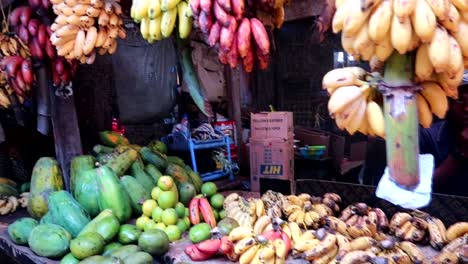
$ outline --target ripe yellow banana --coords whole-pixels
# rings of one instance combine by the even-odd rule
[[[371,237],[365,236],[361,237],[359,237],[354,239],[350,241],[350,246],[351,250],[365,250],[377,244],[377,241]]]
[[[335,34],[340,32],[343,28],[344,22],[346,18],[349,8],[349,3],[352,1],[345,1],[342,5],[335,7],[337,8],[332,20],[332,29]]]
[[[429,57],[434,68],[437,73],[445,72],[448,69],[450,61],[450,45],[449,36],[445,28],[438,26],[434,34],[433,38],[429,44]]]
[[[268,242],[268,244],[260,250],[259,257],[260,262],[263,263],[270,263],[272,259],[274,264],[275,254],[275,249],[272,242]]]
[[[449,241],[451,241],[468,233],[468,222],[459,222],[452,225],[448,228],[446,234],[448,242]],[[468,242],[468,237],[467,240]]]
[[[339,250],[337,245],[333,245],[328,252],[327,252],[323,255],[314,259],[309,259],[309,261],[312,260],[314,261],[311,263],[320,264],[327,264],[331,261],[335,259],[338,253],[338,249]]]
[[[259,250],[259,246],[258,245],[254,245],[248,249],[240,256],[239,260],[239,264],[249,264],[255,256],[258,250]]]
[[[280,264],[284,263],[288,253],[288,249],[284,241],[280,239],[275,239],[277,240],[273,241],[273,245],[275,249],[275,253],[276,257],[275,264]]]
[[[448,15],[450,8],[450,0],[427,0],[427,2],[438,19],[438,20],[442,21],[446,19],[448,16]]]
[[[373,258],[377,257],[373,253],[364,251],[352,251],[347,253],[346,253],[340,261],[340,264],[346,264],[363,263],[370,262]]]
[[[366,22],[360,29],[358,32],[354,41],[353,48],[361,57],[364,60],[369,61],[374,54],[375,50],[375,46],[374,42],[370,39],[368,32],[368,27]]]
[[[149,37],[154,40],[160,40],[162,39],[161,28],[161,16],[149,20]]]
[[[148,11],[150,4],[150,0],[137,0],[135,4],[135,13],[134,15],[136,20],[140,20],[140,22],[143,18],[147,18],[148,16]]]
[[[376,102],[372,101],[371,101],[367,103],[366,116],[369,124],[369,126],[375,134],[376,135],[380,137],[385,138],[385,126],[383,113],[381,108]]]
[[[376,43],[375,52],[375,54],[379,61],[384,62],[388,59],[393,52],[394,50],[391,41],[390,31],[388,31],[385,37],[380,41]]]
[[[343,34],[347,36],[352,36],[356,35],[361,27],[367,20],[371,12],[371,8],[365,9],[361,8],[361,0],[347,0],[351,2],[350,3],[349,5],[348,12],[344,21],[343,28]]]
[[[162,13],[162,17],[161,24],[161,31],[162,35],[164,38],[168,38],[172,33],[174,29],[176,20],[177,18],[177,8],[174,8]]]
[[[333,94],[336,89],[340,87],[353,85],[360,86],[366,83],[359,78],[363,78],[366,73],[364,69],[362,73],[355,74],[354,69],[355,68],[363,69],[358,67],[349,67],[347,68],[340,68],[329,71],[322,79],[322,88],[328,90],[329,94]]]
[[[468,57],[468,22],[462,20],[462,21],[459,22],[457,32],[453,33],[452,34],[458,42],[462,50],[463,55],[464,57]]]
[[[157,17],[161,15],[161,4],[160,0],[150,0],[149,3],[147,15],[147,17],[151,19],[155,19]]]
[[[463,69],[453,77],[451,77],[446,73],[445,72],[437,75],[437,80],[443,89],[447,96],[452,98],[454,99],[458,99],[458,87],[463,79],[463,75],[464,71]]]
[[[357,53],[354,49],[353,47],[354,45],[355,36],[346,36],[345,34],[341,34],[341,43],[343,48],[345,52],[357,59]]]
[[[259,218],[266,214],[265,207],[263,201],[261,199],[257,199],[256,202],[256,216]]]
[[[394,14],[392,18],[391,31],[391,42],[394,48],[401,54],[406,53],[409,49],[411,44],[412,36],[413,30],[412,32],[411,20],[408,18],[400,19]]]
[[[356,86],[344,86],[337,89],[332,95],[328,103],[328,110],[331,115],[335,115],[346,109],[349,105],[357,100],[366,96],[369,89],[369,87],[367,84],[360,87]]]
[[[432,113],[426,100],[425,100],[423,96],[418,93],[417,95],[416,93],[416,98],[418,114],[419,123],[425,128],[429,128],[432,123],[433,118],[432,117]]]
[[[431,246],[437,250],[441,250],[443,247],[446,241],[445,234],[446,236],[446,230],[444,225],[440,226],[437,222],[437,219],[441,222],[440,220],[433,217],[428,217],[427,221],[428,223],[429,239]]]
[[[192,20],[191,16],[187,16],[190,7],[186,2],[182,1],[177,5],[178,15],[178,27],[179,35],[181,39],[187,39],[190,34],[192,26]]]
[[[271,223],[271,218],[267,215],[263,215],[255,222],[254,229],[254,233],[258,235],[263,233],[265,228]]]
[[[313,248],[320,244],[320,240],[316,239],[311,239],[307,240],[300,240],[294,243],[293,249],[298,252],[304,252]]]
[[[348,123],[346,127],[345,127],[349,134],[352,135],[356,132],[361,125],[366,115],[366,110],[367,104],[366,100],[361,100],[360,106],[359,106],[355,112],[350,118],[351,118],[349,123]]]
[[[434,71],[431,61],[429,57],[429,49],[428,44],[422,44],[418,49],[416,54],[415,65],[415,74],[419,79],[420,81],[424,81],[430,79]]]
[[[458,11],[454,5],[450,4],[450,7],[447,18],[445,20],[441,21],[441,24],[448,30],[452,32],[456,32],[458,29],[458,24],[460,20],[460,15]]]
[[[288,225],[291,232],[291,236],[293,244],[294,243],[296,243],[296,241],[300,241],[300,236],[301,238],[302,233],[297,223],[295,222],[289,222]]]
[[[247,237],[251,237],[254,235],[253,230],[253,229],[248,227],[242,226],[241,226],[234,228],[229,234],[229,235],[228,239],[232,242],[235,242],[243,239]]]
[[[429,42],[431,41],[437,26],[437,22],[436,17],[432,11],[426,0],[417,0],[417,4],[415,9],[411,16],[412,25],[414,29],[416,35],[418,35],[420,39],[424,42]]]
[[[304,252],[304,257],[307,261],[308,260],[314,259],[323,255],[329,252],[334,248],[332,247],[336,247],[336,236],[333,234],[327,233],[324,239],[316,246]]]
[[[416,1],[418,0],[394,0],[393,3],[393,9],[394,13],[400,20],[405,19],[411,15],[415,9],[416,7]]]
[[[449,64],[447,72],[449,76],[454,77],[460,70],[460,69],[464,68],[463,57],[461,49],[456,39],[451,36],[449,36],[450,50],[450,57]]]
[[[140,32],[145,40],[149,38],[149,31],[150,21],[147,17],[143,17],[141,20],[140,28]]]
[[[403,241],[397,244],[398,249],[399,248],[405,253],[408,255],[412,262],[413,263],[424,263],[426,258],[418,247],[414,244],[410,242],[406,241]]]
[[[351,249],[350,240],[345,236],[341,234],[336,234],[337,244],[339,248],[338,256],[336,257],[340,258],[346,254],[347,252],[351,251]]]
[[[245,237],[237,242],[234,247],[234,252],[237,254],[242,254],[247,251],[250,247],[255,246],[257,243],[254,237]]]
[[[362,101],[365,101],[365,98],[361,97],[356,100],[355,100],[348,105],[347,104],[346,108],[341,111],[333,116],[338,127],[338,128],[343,130],[348,126],[352,119],[352,118],[358,110],[360,108]],[[318,212],[321,217],[323,217],[329,215],[322,211],[323,212]]]
[[[382,42],[389,32],[393,13],[392,4],[393,0],[383,0],[381,4],[378,6],[376,8],[370,16],[368,24],[369,26],[368,33],[369,31],[369,36],[373,41],[377,42]]]

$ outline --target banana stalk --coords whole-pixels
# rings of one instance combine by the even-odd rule
[[[416,88],[412,82],[414,75],[414,54],[410,53],[401,55],[395,51],[385,63],[384,80],[380,87],[383,92],[384,98],[384,110],[386,141],[387,165],[389,169],[390,178],[398,185],[409,190],[413,189],[418,185],[420,180],[419,173],[419,162],[418,157],[419,151],[418,128],[418,116],[416,100]]]

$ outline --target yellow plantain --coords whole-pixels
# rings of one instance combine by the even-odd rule
[[[406,53],[409,49],[411,44],[412,36],[412,31],[411,20],[408,18],[400,19],[395,15],[393,15],[392,19],[391,30],[390,28],[391,34],[391,42],[394,48],[401,54]]]
[[[245,237],[237,242],[234,247],[234,252],[237,254],[242,254],[247,251],[250,247],[255,246],[257,243],[255,238],[253,237]]]
[[[419,123],[425,128],[429,128],[432,123],[433,118],[432,115],[429,105],[422,95],[418,94],[416,94],[416,98],[418,114]]]
[[[376,43],[375,50],[375,54],[379,61],[384,62],[389,58],[392,53],[393,53],[394,49],[391,42],[391,37],[390,32],[389,30],[382,40]]]
[[[343,34],[349,37],[353,36],[357,34],[359,30],[366,21],[370,14],[372,9],[371,8],[365,9],[361,8],[361,0],[347,0],[350,2],[347,14],[343,24]]]
[[[239,264],[249,264],[255,256],[256,255],[258,250],[260,249],[258,245],[254,245],[248,249],[240,256],[239,260]]]
[[[449,241],[451,241],[468,233],[468,222],[457,222],[449,227],[447,230],[446,234],[448,242]]]
[[[420,79],[418,80],[424,81],[430,79],[434,71],[434,68],[429,57],[429,48],[427,44],[422,44],[418,49],[416,54],[415,65],[415,75]]]
[[[442,25],[448,30],[452,32],[456,32],[458,30],[458,26],[460,19],[460,15],[458,11],[454,5],[450,4],[450,8],[446,19],[442,21],[441,22]]]
[[[371,101],[367,103],[366,115],[369,125],[369,126],[376,135],[383,138],[385,137],[385,127],[384,118],[383,114],[382,109],[378,104],[373,101]]]
[[[382,42],[388,34],[390,30],[391,21],[393,12],[392,5],[393,0],[385,0],[380,4],[376,8],[370,16],[368,24],[369,30],[368,28],[369,36],[373,41],[378,42]]]

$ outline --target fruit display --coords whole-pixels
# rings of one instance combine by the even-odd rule
[[[103,0],[79,2],[75,1],[60,1],[55,0],[51,1],[53,11],[57,16],[50,27],[51,31],[50,40],[52,44],[56,47],[58,55],[70,60],[75,59],[84,64],[92,64],[97,55],[112,54],[117,50],[117,38],[126,38],[126,33],[123,27],[123,22],[121,17],[122,9],[118,1]]]
[[[181,0],[138,0],[132,2],[131,11],[131,17],[138,23],[140,23],[140,30],[142,37],[150,43],[170,37],[177,26],[177,35],[182,39],[185,39],[189,37],[192,27],[192,11],[187,1]]]

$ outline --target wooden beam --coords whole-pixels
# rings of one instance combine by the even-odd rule
[[[285,21],[290,21],[318,16],[321,12],[325,4],[325,0],[293,0],[290,4],[285,7]]]

